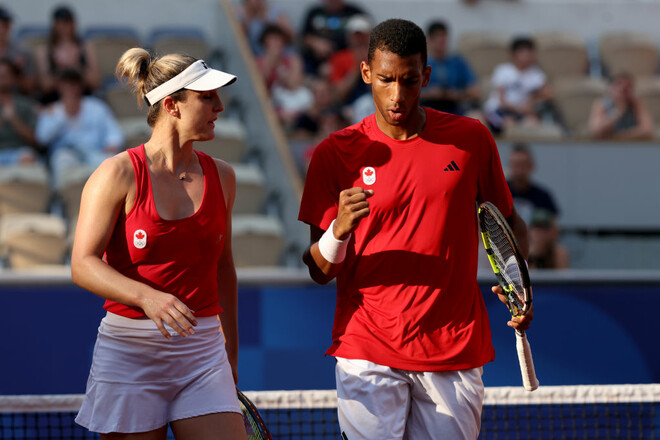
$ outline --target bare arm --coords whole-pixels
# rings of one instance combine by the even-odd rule
[[[2,102],[0,104],[2,111],[0,116],[11,125],[12,125],[14,129],[25,142],[27,144],[31,146],[36,146],[36,139],[34,129],[26,123],[20,119],[16,113],[15,104],[13,98],[10,97]]]
[[[601,99],[597,99],[592,105],[592,106],[588,122],[589,131],[593,137],[600,138],[612,133],[616,122],[616,120],[609,117],[606,112],[605,107]]]
[[[87,65],[84,74],[85,79],[85,83],[93,90],[98,89],[101,85],[101,73],[98,65],[97,54],[94,45],[90,42],[86,42],[82,49],[84,51]]]
[[[49,92],[55,89],[55,80],[50,74],[49,69],[48,52],[47,47],[45,45],[38,47],[35,51],[35,68],[38,85],[42,92]]]
[[[239,382],[237,370],[239,341],[238,334],[238,319],[237,276],[233,257],[231,239],[232,229],[231,225],[232,217],[232,212],[236,191],[236,180],[234,171],[231,167],[222,161],[216,160],[221,181],[225,200],[227,205],[227,212],[224,247],[218,263],[218,283],[219,303],[223,310],[221,322],[225,336],[227,354],[232,370],[235,383]]]
[[[104,262],[102,258],[122,210],[127,202],[134,194],[134,176],[127,152],[105,161],[90,177],[84,188],[74,242],[71,264],[72,278],[75,284],[101,297],[124,304],[141,308],[149,318],[153,320],[166,338],[171,337],[164,326],[165,322],[183,336],[193,333],[193,325],[198,324],[190,309],[173,295],[155,289],[126,277]]]
[[[356,229],[360,222],[364,217],[368,216],[370,212],[368,198],[374,194],[372,190],[366,190],[356,187],[341,192],[339,198],[338,213],[332,233],[336,239],[341,240],[348,238],[351,233]],[[319,240],[325,231],[315,226],[311,226],[310,235],[311,246],[303,253],[303,262],[308,266],[310,275],[313,280],[320,284],[325,284],[335,278],[343,266],[343,262],[336,264],[329,262],[322,254],[319,248]]]
[[[615,138],[622,140],[648,140],[653,137],[654,127],[653,119],[647,108],[641,100],[637,99],[633,105],[635,111],[635,115],[637,120],[637,124],[629,129],[617,134]]]

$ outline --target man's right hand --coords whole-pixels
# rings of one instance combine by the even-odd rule
[[[363,218],[369,215],[370,212],[369,203],[367,199],[374,195],[374,191],[365,189],[358,187],[354,187],[340,192],[337,218],[335,222],[333,231],[335,238],[342,240],[347,238],[349,234],[355,230]]]

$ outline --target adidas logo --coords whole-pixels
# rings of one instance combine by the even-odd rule
[[[460,169],[453,159],[450,164],[443,170],[445,171],[459,171]]]

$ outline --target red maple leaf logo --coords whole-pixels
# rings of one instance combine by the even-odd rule
[[[368,169],[364,172],[365,176],[369,177],[373,175],[374,173],[374,171],[370,169]]]
[[[142,232],[137,232],[139,233],[136,233],[135,237],[140,240],[144,238],[145,236],[146,235]]]

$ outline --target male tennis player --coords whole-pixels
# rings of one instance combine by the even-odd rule
[[[331,135],[317,147],[309,167],[299,218],[311,226],[311,244],[303,257],[315,282],[326,283],[336,276],[338,293],[332,345],[326,353],[335,356],[340,426],[347,439],[477,439],[483,397],[482,366],[494,358],[487,312],[476,280],[478,239],[476,202],[492,201],[507,218],[523,249],[527,248],[526,225],[515,212],[495,144],[488,130],[479,121],[419,107],[420,90],[428,84],[431,68],[426,65],[426,41],[423,31],[411,21],[391,18],[372,30],[367,61],[360,65],[363,80],[372,87],[376,112],[361,122]],[[531,319],[531,315],[510,320],[509,326],[525,330]]]

